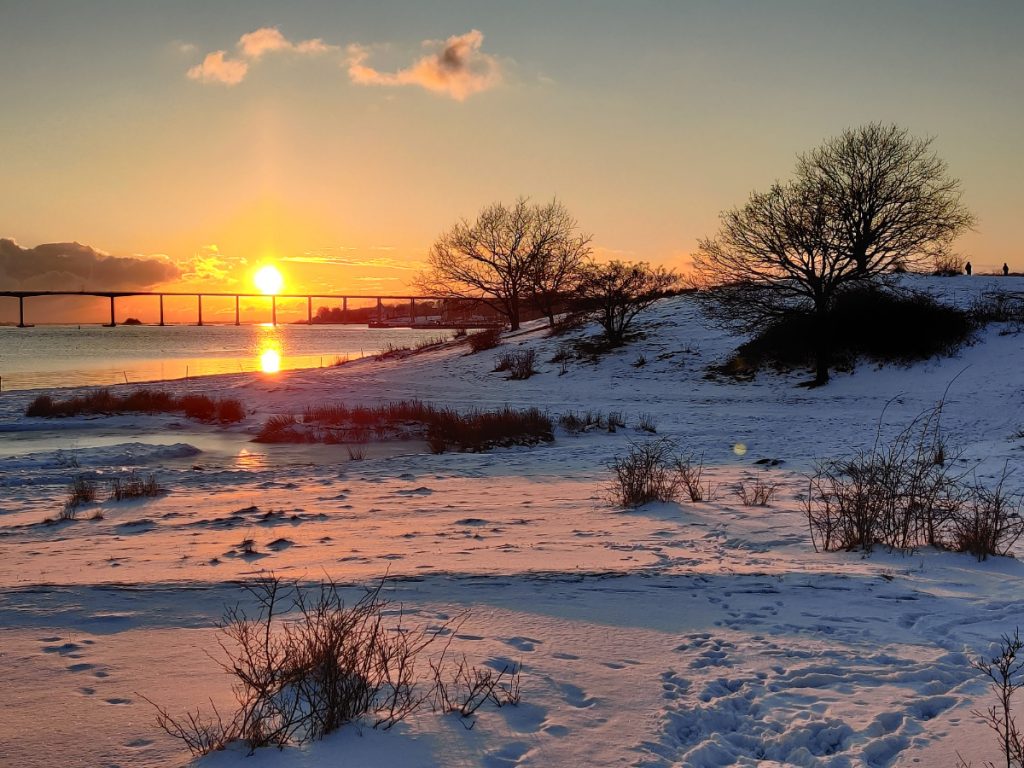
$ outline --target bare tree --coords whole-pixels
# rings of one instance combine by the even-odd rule
[[[591,264],[583,269],[577,289],[578,303],[585,312],[593,316],[602,327],[607,341],[612,345],[621,344],[637,314],[671,291],[678,285],[679,279],[675,273],[662,267],[652,267],[646,263],[628,263],[615,261],[605,264]]]
[[[555,314],[560,304],[576,290],[591,253],[591,236],[582,233],[560,238],[546,256],[535,261],[531,274],[532,299],[548,318],[549,324],[553,327],[555,323]],[[565,230],[571,233],[575,228],[575,222]]]
[[[564,280],[561,267],[552,266],[560,260],[569,264],[589,247],[589,238],[576,233],[576,222],[558,200],[545,204],[532,204],[525,198],[519,198],[512,206],[496,203],[484,208],[473,222],[463,219],[438,238],[430,250],[427,270],[417,280],[420,289],[433,295],[481,300],[506,316],[512,331],[520,327],[522,302],[542,290],[552,299]]]
[[[720,231],[715,238],[702,240],[693,259],[697,281],[708,290],[700,296],[710,317],[742,331],[756,331],[794,314],[815,316],[815,384],[825,384],[829,377],[831,341],[827,320],[835,299],[846,289],[897,270],[931,263],[937,255],[946,252],[953,240],[973,223],[973,217],[961,203],[959,181],[948,176],[946,164],[931,151],[932,139],[916,139],[900,127],[872,124],[848,131],[799,158],[793,181],[774,184],[768,192],[752,194],[746,205],[722,213]]]

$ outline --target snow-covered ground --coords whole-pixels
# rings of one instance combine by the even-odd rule
[[[431,624],[466,612],[452,648],[478,664],[522,663],[522,704],[484,711],[470,731],[455,718],[423,711],[387,734],[350,727],[309,748],[213,754],[199,763],[205,766],[717,766],[722,765],[953,766],[958,749],[977,763],[996,757],[992,735],[970,710],[988,706],[989,694],[968,660],[1017,623],[1024,603],[1024,565],[1006,557],[979,563],[969,556],[929,551],[907,554],[814,553],[799,499],[815,459],[847,454],[899,430],[948,391],[942,424],[978,477],[993,478],[1009,463],[1014,487],[1024,486],[1024,337],[993,325],[955,357],[907,367],[861,366],[814,391],[794,386],[798,377],[764,374],[751,384],[707,379],[706,366],[725,357],[738,340],[706,326],[689,296],[662,301],[639,318],[647,336],[597,363],[547,363],[563,341],[530,327],[504,343],[536,347],[542,373],[522,382],[492,372],[494,351],[470,355],[458,345],[409,357],[275,375],[227,375],[160,386],[241,398],[253,414],[233,428],[206,427],[175,417],[119,417],[52,421],[21,416],[34,391],[0,396],[0,765],[163,766],[188,763],[183,747],[156,729],[147,696],[173,710],[230,700],[229,681],[206,654],[217,654],[215,623],[225,607],[245,598],[241,584],[264,571],[312,582],[327,574],[353,590],[389,573],[388,598],[403,604],[410,621]],[[251,436],[269,414],[300,413],[307,403],[366,403],[412,398],[461,407],[538,406],[554,414],[587,408],[623,412],[629,428],[574,436],[558,431],[553,444],[472,454],[433,455],[416,442],[368,445],[364,461],[351,461],[344,446],[251,444]],[[651,414],[659,434],[703,455],[718,496],[712,501],[621,510],[608,500],[609,461],[648,437],[633,428],[640,414]],[[129,469],[156,476],[170,491],[157,499],[86,506],[76,522],[44,525],[59,509],[75,475],[113,476]],[[1014,278],[955,278],[917,282],[959,304]],[[731,489],[738,481],[761,477],[780,486],[780,496],[768,508],[743,507]]]

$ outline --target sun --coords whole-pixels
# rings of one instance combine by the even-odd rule
[[[277,294],[282,290],[284,283],[283,276],[275,266],[267,265],[257,270],[253,277],[254,282],[257,288],[265,295],[273,295]]]

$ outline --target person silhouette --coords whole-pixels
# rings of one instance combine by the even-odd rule
[[[1008,264],[1004,262],[1003,266],[1002,267],[1002,272],[1004,276],[1007,276],[1009,272]]]
[[[970,262],[968,262],[970,261],[966,262],[964,270],[965,270],[965,274],[969,276],[972,274],[972,266]]]

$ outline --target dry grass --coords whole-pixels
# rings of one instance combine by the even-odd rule
[[[499,446],[530,445],[553,440],[553,426],[549,417],[537,408],[517,410],[509,407],[496,410],[459,412],[450,408],[441,408],[419,401],[398,401],[375,406],[347,406],[341,403],[307,407],[300,421],[289,415],[270,417],[257,436],[257,441],[270,443],[285,442],[351,443],[365,442],[372,435],[382,441],[397,439],[426,439],[432,451],[439,453],[449,450],[480,451]]]
[[[167,490],[157,482],[155,475],[150,475],[144,479],[132,472],[126,476],[115,478],[111,481],[109,499],[113,501],[120,501],[138,498],[155,497],[164,494]]]
[[[40,395],[29,404],[24,415],[32,417],[59,418],[83,415],[112,415],[128,413],[183,413],[188,417],[204,421],[237,422],[245,418],[245,409],[239,400],[227,398],[214,398],[204,395],[191,395],[177,396],[165,390],[138,390],[122,394],[115,393],[108,389],[101,389],[82,395],[73,396],[60,401],[48,395]]]
[[[77,518],[78,507],[96,501],[98,494],[97,486],[94,481],[79,475],[73,481],[69,489],[68,497],[60,513],[60,520],[73,520]]]

